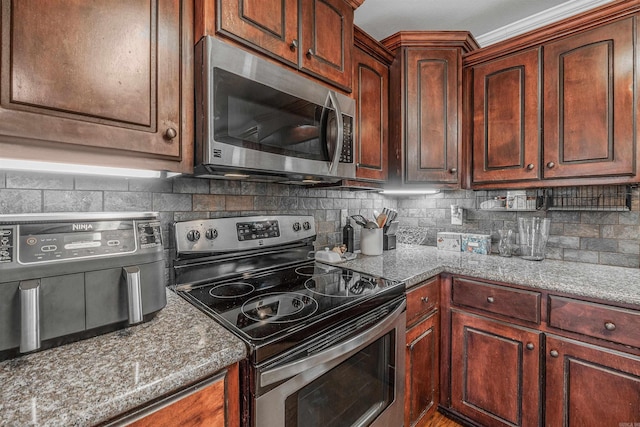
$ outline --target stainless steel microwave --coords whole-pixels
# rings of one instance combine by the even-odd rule
[[[195,53],[196,142],[195,175],[213,178],[225,176],[246,176],[272,181],[308,182],[313,181],[335,181],[355,178],[354,142],[353,133],[355,103],[353,99],[329,89],[295,72],[211,37],[203,37],[196,46]]]

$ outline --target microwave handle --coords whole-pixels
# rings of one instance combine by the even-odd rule
[[[329,362],[362,346],[369,343],[383,332],[391,327],[402,314],[405,310],[407,302],[403,301],[397,308],[382,321],[364,332],[336,346],[300,360],[296,361],[268,370],[259,375],[260,387],[264,387],[277,382],[293,377],[314,367]]]
[[[337,166],[339,162],[340,157],[342,150],[344,139],[344,124],[341,109],[336,96],[333,91],[329,91],[328,95],[331,102],[334,106],[336,115],[337,131],[337,142],[334,154],[329,169],[329,175],[335,175]]]

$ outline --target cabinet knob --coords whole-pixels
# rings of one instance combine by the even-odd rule
[[[556,165],[555,164],[554,162],[548,162],[547,165],[547,167],[551,169],[552,168]]]
[[[177,131],[173,128],[168,128],[165,133],[165,137],[169,140],[170,140],[174,139],[177,135]]]
[[[289,46],[291,51],[295,51],[298,47],[298,43],[297,39],[293,39]]]
[[[529,350],[533,350],[535,349],[535,345],[532,343],[528,343],[527,342],[526,347]]]
[[[616,329],[616,325],[614,323],[610,322],[606,322],[604,325],[605,329],[607,329],[609,331],[614,331]]]
[[[458,173],[457,172],[457,168],[452,168],[448,171],[452,174]]]
[[[555,358],[557,358],[559,356],[559,352],[555,350],[551,350],[550,353],[551,356]]]
[[[494,297],[490,297],[492,296],[488,297],[487,298],[487,302],[492,303],[495,301]]]
[[[421,297],[421,301],[425,303],[428,303],[429,301],[429,297]]]
[[[306,53],[307,58],[312,59],[310,58],[314,55],[314,51],[311,49],[309,49]]]
[[[529,170],[533,170],[535,166],[533,166],[535,165],[531,163],[527,165],[527,169]]]

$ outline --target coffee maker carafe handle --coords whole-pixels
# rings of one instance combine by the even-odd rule
[[[27,353],[39,349],[41,345],[40,334],[40,279],[28,280],[20,282],[19,287],[21,313],[20,342],[20,353]]]
[[[123,276],[126,278],[128,307],[128,320],[129,326],[143,321],[142,300],[140,276],[140,268],[136,266],[123,267]]]

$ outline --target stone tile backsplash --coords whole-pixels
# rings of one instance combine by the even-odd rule
[[[318,232],[316,247],[320,248],[340,243],[342,239],[341,229],[347,215],[359,214],[372,217],[374,210],[381,211],[384,206],[398,209],[400,224],[406,229],[423,230],[426,237],[423,244],[436,245],[436,232],[444,231],[481,232],[491,234],[497,244],[499,228],[508,227],[517,231],[517,217],[522,216],[545,216],[553,220],[546,256],[553,259],[634,267],[640,267],[640,207],[638,189],[633,190],[633,206],[631,212],[563,211],[518,212],[508,211],[482,211],[476,208],[476,192],[469,190],[444,191],[435,195],[389,198],[374,192],[322,188],[310,189],[302,187],[267,183],[215,180],[181,177],[170,179],[133,179],[78,176],[17,172],[0,172],[0,214],[52,212],[131,211],[159,211],[166,231],[172,221],[236,215],[289,214],[314,215]],[[466,208],[463,226],[451,225],[450,207],[453,203]],[[359,227],[355,226],[357,243],[359,240]]]

